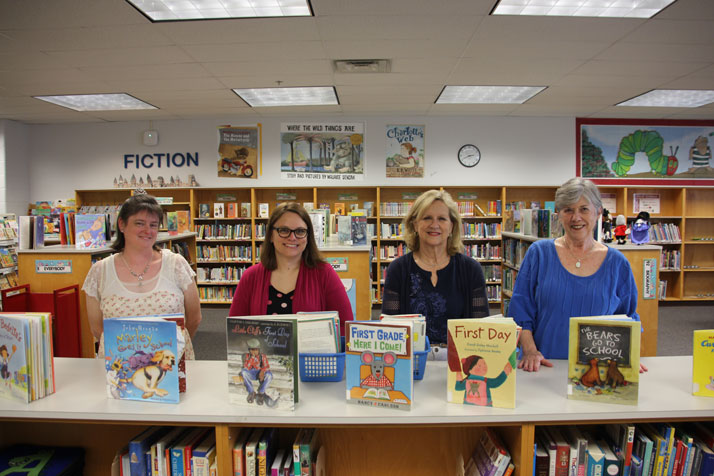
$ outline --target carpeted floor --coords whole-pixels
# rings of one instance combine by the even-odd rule
[[[714,329],[714,305],[707,303],[661,303],[659,309],[658,356],[683,355],[692,355],[692,331],[696,329]],[[202,306],[203,320],[193,341],[197,359],[202,360],[226,360],[225,318],[228,313],[228,307]],[[496,308],[490,312],[496,313],[500,311]],[[373,313],[378,313],[379,309],[375,309]]]

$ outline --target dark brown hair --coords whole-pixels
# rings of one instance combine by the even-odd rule
[[[140,212],[145,211],[156,216],[161,224],[163,217],[163,211],[161,207],[153,196],[149,195],[142,191],[133,195],[124,202],[118,214],[118,220],[122,221],[124,224],[128,224],[128,219]],[[119,225],[117,222],[116,236],[111,248],[118,252],[122,251],[125,246],[125,239],[124,234],[120,229]],[[160,249],[155,243],[153,246],[155,250],[159,251]]]
[[[293,202],[287,202],[277,206],[270,216],[266,229],[266,236],[261,248],[261,252],[260,261],[265,268],[272,271],[277,268],[277,261],[275,252],[275,248],[272,241],[272,232],[277,221],[286,213],[294,213],[300,217],[306,225],[307,231],[307,243],[302,255],[302,260],[305,265],[310,268],[316,268],[319,264],[324,262],[316,244],[312,222],[307,212],[300,204]]]

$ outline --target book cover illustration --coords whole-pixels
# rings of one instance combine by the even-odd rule
[[[167,224],[166,222],[167,232],[171,235],[178,235],[178,216],[176,211],[166,212]]]
[[[215,202],[214,205],[214,217],[217,218],[224,218],[225,208],[224,203],[220,202]]]
[[[113,318],[104,320],[104,339],[107,394],[108,398],[168,403],[179,403],[179,379],[178,360],[179,352],[177,323],[158,318]]]
[[[199,217],[204,218],[210,218],[211,216],[211,211],[210,204],[208,203],[200,203],[199,206]]]
[[[351,240],[353,245],[366,245],[367,241],[367,220],[365,216],[351,216]]]
[[[424,177],[425,161],[425,125],[386,125],[386,177]]]
[[[5,316],[0,316],[0,398],[14,400],[27,403],[31,401],[29,387],[30,371],[25,352],[28,348],[26,326],[23,320],[15,317]]]
[[[105,214],[86,214],[88,215],[77,214],[75,217],[75,246],[80,249],[91,248],[97,248],[106,246],[105,223]]]
[[[77,475],[84,474],[85,458],[85,449],[81,447],[45,446],[30,444],[16,444],[3,448],[0,452],[0,474],[4,475],[17,474],[48,476]]]
[[[625,315],[577,317],[570,318],[567,398],[634,405],[638,402],[640,343],[640,322],[633,320]]]
[[[346,397],[348,402],[367,406],[384,407],[410,410],[413,397],[413,370],[412,327],[410,322],[398,323],[375,321],[347,321],[345,330],[346,340],[345,372],[346,376]]]
[[[448,362],[447,385],[447,402],[463,404],[507,408],[515,408],[516,380],[515,369],[517,365],[516,348],[518,337],[518,327],[512,318],[492,317],[480,319],[451,319],[447,321],[447,358]]]
[[[298,386],[298,362],[296,320],[288,320],[272,319],[273,316],[227,317],[227,352],[229,391],[229,399],[232,404],[255,406],[263,406],[280,410],[292,410],[299,399]]]
[[[693,382],[692,391],[693,395],[714,397],[714,329],[706,330],[694,330],[693,335]]]
[[[190,230],[190,216],[188,210],[176,210],[177,224],[177,231],[179,234],[189,232]]]

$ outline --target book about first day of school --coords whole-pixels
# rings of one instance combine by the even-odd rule
[[[447,321],[447,358],[448,364],[447,387],[447,401],[460,404],[508,408],[515,408],[517,355],[516,348],[518,337],[518,327],[512,318],[494,316],[480,319],[451,319]]]
[[[625,315],[573,317],[570,320],[568,366],[567,397],[571,399],[595,401],[600,402],[636,405],[638,401],[641,327],[641,323]]]
[[[366,406],[396,408],[410,411],[413,398],[413,343],[411,322],[359,321],[349,321],[345,323],[346,352],[345,359],[346,393],[347,402]]]
[[[180,388],[179,363],[183,350],[183,342],[179,343],[181,336],[177,323],[159,316],[144,316],[136,318],[113,318],[104,320],[104,337],[106,380],[108,398],[167,403],[179,403]]]

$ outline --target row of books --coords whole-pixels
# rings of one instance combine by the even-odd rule
[[[27,403],[43,398],[55,392],[54,356],[52,334],[52,314],[45,312],[36,312],[32,313],[0,313],[0,356],[2,360],[2,383],[0,387],[0,397]]]
[[[648,231],[649,239],[650,242],[670,243],[681,243],[682,240],[680,232],[679,226],[673,223],[652,223]]]
[[[497,265],[482,265],[482,268],[485,279],[488,282],[500,282],[502,279],[502,270],[501,266]]]
[[[661,253],[660,270],[674,270],[679,271],[681,268],[681,252],[678,250],[674,250],[662,249]]]
[[[408,247],[403,243],[396,245],[383,245],[378,248],[376,246],[372,246],[372,256],[378,256],[382,260],[390,259],[394,259],[398,257],[403,256],[409,252]]]
[[[251,202],[214,202],[213,204],[207,203],[199,203],[199,218],[251,218],[251,211],[252,209]],[[267,203],[259,205],[259,210],[266,211],[265,217],[269,217],[267,211],[269,207]]]
[[[201,224],[196,226],[197,239],[202,240],[218,240],[251,239],[251,225],[249,224]]]
[[[493,302],[500,301],[501,295],[501,284],[497,284],[487,283],[486,290],[486,295],[489,302]]]
[[[406,216],[411,207],[414,202],[408,201],[402,202],[380,202],[380,216],[385,217],[401,217]]]
[[[456,201],[459,214],[463,217],[471,217],[480,215],[481,216],[486,216],[486,214],[477,202],[465,201]]]
[[[665,300],[667,297],[667,292],[668,282],[665,280],[660,280],[658,283],[658,299],[661,300]]]
[[[17,251],[15,247],[11,246],[0,246],[0,267],[4,268],[8,268],[12,267],[17,266]]]
[[[229,286],[198,286],[199,299],[202,301],[217,301],[232,302],[233,297],[236,287],[235,285]]]
[[[399,223],[381,223],[380,228],[380,237],[384,239],[402,239],[403,233],[403,225],[400,221]]]
[[[18,236],[17,231],[17,220],[14,215],[8,215],[10,214],[0,217],[0,241],[11,240],[16,240]]]
[[[503,268],[502,277],[502,283],[503,289],[507,291],[512,293],[514,288],[515,280],[517,274],[516,271],[510,268]],[[504,315],[506,312],[504,308]]]
[[[190,249],[187,242],[183,241],[175,241],[171,243],[171,250],[175,253],[180,254],[188,263],[192,263],[192,257],[191,259]]]
[[[462,233],[464,239],[501,239],[501,223],[487,223],[483,222],[479,223],[469,222],[462,222]]]
[[[530,244],[530,242],[507,238],[503,240],[503,248],[504,253],[503,258],[506,263],[514,267],[519,267],[523,260]]]
[[[464,254],[473,258],[478,259],[492,260],[501,258],[501,248],[500,244],[487,243],[485,244],[468,244],[464,246]]]
[[[231,452],[232,458],[233,476],[244,476],[251,475],[259,476],[309,476],[324,474],[324,455],[320,454],[321,449],[318,430],[314,428],[301,428],[296,435],[291,446],[281,446],[280,442],[281,438],[280,432],[285,431],[277,428],[235,428],[230,431],[231,441],[235,441]]]
[[[482,433],[476,447],[473,451],[464,468],[464,476],[510,476],[515,468],[510,454],[499,435],[491,428],[486,428]]]
[[[242,276],[242,275],[247,268],[238,266],[201,267],[197,267],[197,280],[199,283],[214,282],[237,282]]]
[[[196,247],[197,259],[199,262],[214,261],[252,261],[252,246],[248,245],[204,245],[198,244]]]
[[[9,271],[0,273],[0,289],[6,289],[18,286],[18,275],[16,270],[7,270]]]

